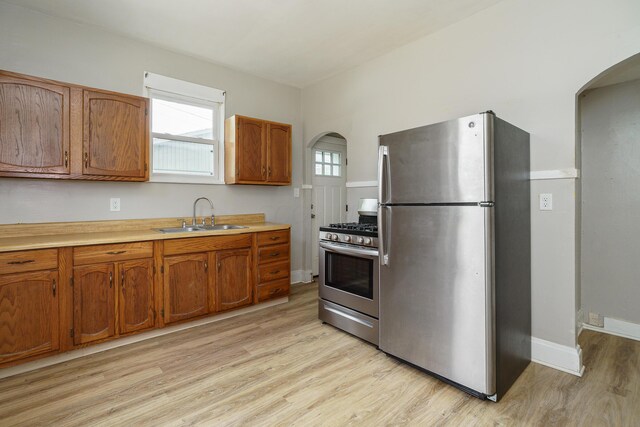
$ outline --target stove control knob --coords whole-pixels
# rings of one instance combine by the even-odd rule
[[[344,237],[344,241],[347,242],[351,242],[351,236],[348,235]]]
[[[332,238],[332,234],[330,233],[326,233],[325,238],[329,240],[333,239]]]
[[[333,234],[331,238],[333,241],[337,241],[339,240],[339,236],[337,234]]]
[[[372,240],[371,238],[367,238],[364,240],[364,244],[366,245],[370,245],[372,244]]]
[[[358,244],[364,244],[364,239],[363,237],[359,237],[357,241]]]

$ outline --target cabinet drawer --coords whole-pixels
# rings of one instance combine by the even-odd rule
[[[259,264],[268,263],[277,261],[288,260],[289,258],[289,244],[280,245],[264,247],[258,249],[258,256]]]
[[[31,271],[54,269],[58,268],[58,249],[44,249],[42,250],[22,251],[14,252],[0,253],[0,274],[6,274]]]
[[[288,279],[284,279],[276,281],[270,283],[258,286],[258,302],[263,301],[275,298],[286,296],[289,294],[290,284]]]
[[[261,246],[277,244],[288,243],[289,241],[289,230],[281,230],[283,231],[264,232],[258,233],[257,238],[257,242],[258,246]]]
[[[73,253],[74,265],[85,265],[106,262],[112,262],[124,260],[146,258],[152,257],[153,253],[153,242],[136,242],[131,243],[75,247]]]
[[[228,249],[234,249],[251,247],[252,243],[252,233],[240,234],[217,236],[188,238],[180,239],[168,240],[164,242],[164,256],[172,255],[205,252]]]
[[[290,272],[289,261],[284,261],[286,262],[281,262],[261,265],[259,268],[259,283],[262,283],[278,279],[288,278]]]

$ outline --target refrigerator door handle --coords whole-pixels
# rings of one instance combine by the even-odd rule
[[[379,146],[378,165],[378,199],[379,203],[384,203],[387,201],[382,197],[386,194],[386,189],[387,177],[384,172],[386,165],[387,172],[388,174],[388,146],[383,146]]]
[[[387,220],[385,212],[389,211],[389,207],[380,205],[379,208],[378,217],[379,225],[378,223],[379,235],[378,239],[379,247],[379,258],[381,266],[389,266],[389,256],[386,250],[385,238],[385,234],[387,229]]]

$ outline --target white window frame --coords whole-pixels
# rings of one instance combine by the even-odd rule
[[[182,103],[202,107],[210,108],[218,104],[218,117],[213,118],[218,120],[217,135],[214,135],[213,143],[203,139],[149,132],[149,161],[150,165],[149,172],[149,181],[163,183],[210,184],[224,184],[224,149],[225,91],[180,80],[156,74],[145,72],[144,77],[144,92],[147,97]],[[208,176],[184,173],[154,173],[153,162],[153,137],[211,145],[214,150],[214,175]],[[149,116],[153,118],[152,110]]]
[[[315,176],[326,178],[342,178],[344,169],[343,160],[343,153],[339,151],[334,151],[330,149],[318,148],[314,149],[313,156],[313,171]],[[335,165],[340,167],[340,175],[324,175],[324,166],[329,164],[332,168],[332,172]],[[330,153],[332,157],[332,162],[328,163],[324,162],[324,153]],[[316,174],[316,165],[319,164],[323,165],[323,174]],[[316,162],[316,155],[317,151],[323,153],[322,158],[323,156],[322,162]],[[339,163],[333,163],[333,154],[338,154],[339,158]]]

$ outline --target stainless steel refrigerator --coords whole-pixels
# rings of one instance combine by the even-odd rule
[[[503,395],[529,363],[531,351],[530,268],[530,235],[529,134],[497,117],[491,111],[463,118],[380,136],[379,143],[379,165],[380,335],[379,348],[386,353],[410,363],[476,396],[495,400]]]

